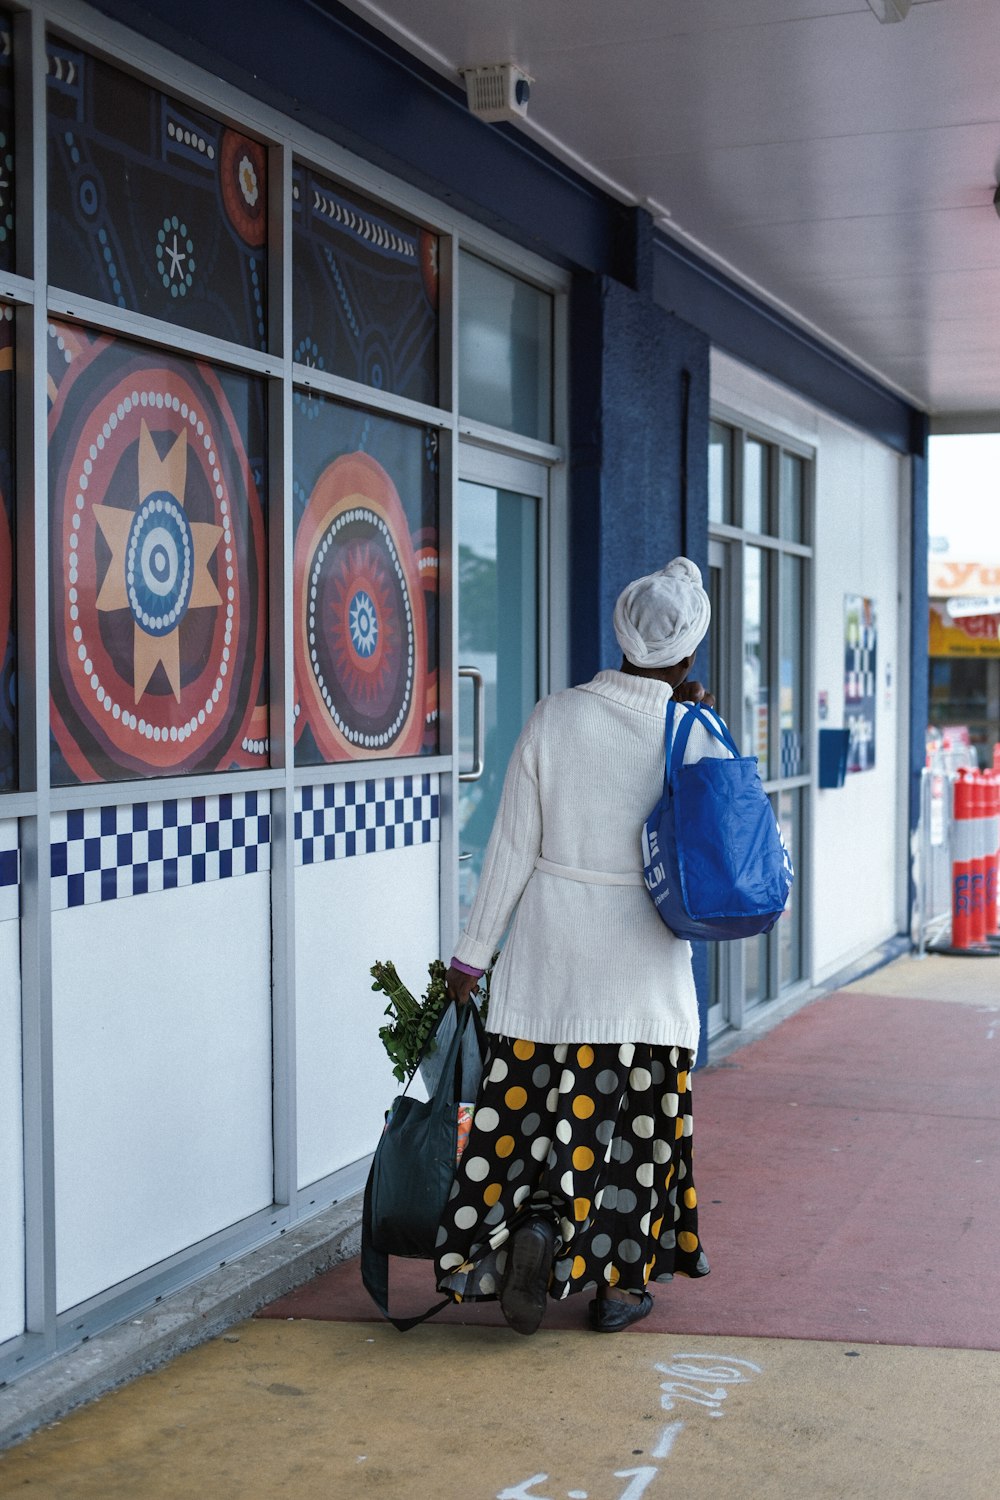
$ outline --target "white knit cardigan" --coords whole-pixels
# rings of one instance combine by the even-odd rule
[[[689,943],[675,937],[661,921],[642,882],[641,829],[663,788],[665,711],[672,689],[658,680],[607,670],[584,685],[550,696],[535,707],[512,754],[471,917],[455,949],[455,958],[470,967],[485,968],[514,917],[493,978],[488,1023],[491,1032],[546,1043],[649,1043],[697,1049],[699,1025]],[[696,722],[686,749],[685,762],[730,753]],[[593,875],[631,878],[627,884],[594,882]],[[539,859],[568,873],[535,866]]]

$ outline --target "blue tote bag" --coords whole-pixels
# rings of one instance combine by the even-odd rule
[[[665,731],[666,763],[662,798],[645,823],[642,836],[645,883],[660,917],[678,938],[706,940],[732,940],[768,932],[785,909],[794,876],[790,857],[759,776],[756,757],[741,757],[725,722],[712,710],[699,705],[677,706],[672,698],[667,705]],[[731,752],[732,759],[709,757],[685,766],[684,753],[696,720]]]

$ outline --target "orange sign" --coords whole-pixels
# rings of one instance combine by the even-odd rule
[[[989,564],[936,558],[932,556],[929,562],[929,593],[931,597],[984,597],[1000,593],[1000,563]]]

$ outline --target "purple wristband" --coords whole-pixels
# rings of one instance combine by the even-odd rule
[[[480,979],[485,971],[480,968],[476,968],[463,963],[452,956],[451,967],[465,974]]]

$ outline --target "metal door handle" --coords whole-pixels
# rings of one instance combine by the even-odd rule
[[[472,768],[468,771],[459,771],[458,782],[474,782],[482,777],[484,769],[485,743],[484,680],[482,672],[477,668],[470,666],[459,666],[458,671],[458,678],[466,677],[472,682],[473,692],[473,724],[474,758]]]

